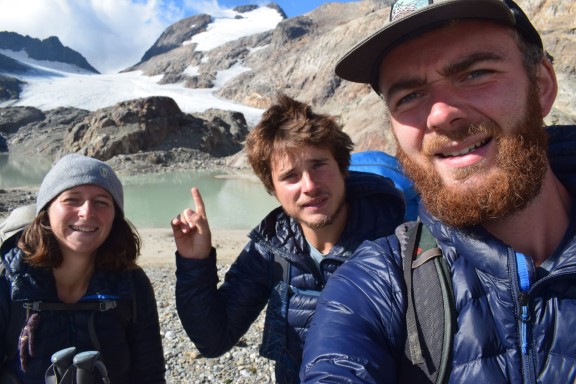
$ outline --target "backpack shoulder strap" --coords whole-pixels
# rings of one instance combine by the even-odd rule
[[[404,274],[407,290],[407,310],[406,317],[407,335],[405,355],[400,371],[401,382],[420,383],[443,383],[448,381],[451,366],[452,340],[455,318],[455,314],[450,274],[449,269],[433,236],[425,225],[419,221],[407,229],[405,244],[402,248],[402,255]]]
[[[7,353],[6,360],[11,360],[17,356],[18,352],[18,346],[21,332],[26,323],[27,318],[26,315],[26,311],[20,302],[11,301],[9,318],[5,332],[4,343]]]
[[[278,255],[275,252],[273,255],[273,285],[279,281],[283,281],[289,284],[290,272],[290,264],[287,259]]]
[[[136,273],[144,274],[143,270],[139,269],[130,270],[128,275],[130,288],[130,300],[119,300],[118,307],[118,312],[121,320],[125,330],[129,324],[135,324],[137,321],[137,312],[136,289],[133,275]]]
[[[91,313],[88,322],[88,332],[93,345],[96,350],[100,350],[100,343],[97,336],[94,324],[94,315],[98,312],[102,312],[116,309],[124,330],[126,330],[129,324],[136,322],[136,310],[135,291],[132,279],[130,273],[130,284],[131,296],[130,300],[106,300],[85,302],[69,303],[45,302],[18,302],[12,301],[10,317],[6,334],[6,341],[10,348],[7,350],[11,351],[11,358],[15,356],[17,349],[18,336],[27,320],[33,312],[52,311],[87,311]]]
[[[17,302],[10,300],[10,312],[8,317],[8,321],[6,325],[4,340],[0,340],[4,345],[6,353],[5,361],[11,360],[17,355],[18,349],[18,345],[21,331],[26,322],[26,312],[22,306],[22,302]],[[4,261],[0,259],[0,275],[4,279],[5,268]]]

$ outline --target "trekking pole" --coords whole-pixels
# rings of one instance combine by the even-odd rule
[[[98,371],[102,379],[102,383],[105,384],[110,384],[110,381],[108,377],[107,369],[103,362],[100,359],[96,361],[95,366],[95,367]]]
[[[96,368],[102,378],[102,382],[108,384],[109,382],[106,369],[103,363],[99,358],[100,354],[98,351],[86,351],[78,354],[74,357],[73,362],[77,369],[76,372],[76,382],[79,384],[95,384],[95,379],[94,368]]]
[[[68,369],[71,365],[76,351],[76,347],[70,347],[54,353],[51,357],[52,366],[48,370],[45,379],[47,383],[53,383],[57,384],[65,382],[62,380]],[[52,372],[54,376],[51,378]]]

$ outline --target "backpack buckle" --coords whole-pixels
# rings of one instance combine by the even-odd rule
[[[33,310],[35,311],[39,311],[41,310],[40,308],[41,302],[39,301],[35,302],[27,302],[23,303],[23,308],[24,308],[29,312]]]
[[[99,311],[101,311],[101,312],[116,308],[117,304],[116,301],[102,301],[104,302],[99,302]]]

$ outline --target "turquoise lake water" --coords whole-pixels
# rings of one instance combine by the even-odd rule
[[[194,186],[199,188],[204,200],[209,222],[213,229],[246,229],[257,225],[268,212],[278,205],[275,199],[267,194],[262,184],[246,178],[222,177],[222,172],[193,170],[192,171],[146,175],[120,176],[124,186],[126,215],[138,228],[169,228],[170,219],[187,207],[195,208],[189,189]],[[50,167],[50,163],[41,159],[28,158],[22,159],[0,154],[0,188],[27,187],[38,187]]]

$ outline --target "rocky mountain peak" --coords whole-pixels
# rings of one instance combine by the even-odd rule
[[[0,32],[0,49],[5,49],[15,51],[19,51],[24,50],[30,58],[42,61],[56,61],[71,64],[93,73],[99,73],[96,69],[92,67],[82,55],[68,47],[63,46],[57,36],[52,36],[42,40],[28,36],[22,36],[16,32]],[[4,71],[7,69],[1,66],[2,62],[0,60],[0,71]]]
[[[151,59],[152,57],[160,55],[182,46],[184,42],[188,41],[196,34],[206,31],[207,27],[213,20],[211,16],[206,14],[199,14],[184,19],[168,27],[161,35],[151,48],[145,52],[139,64]],[[125,71],[129,71],[139,66],[137,64],[136,66],[128,69]]]

